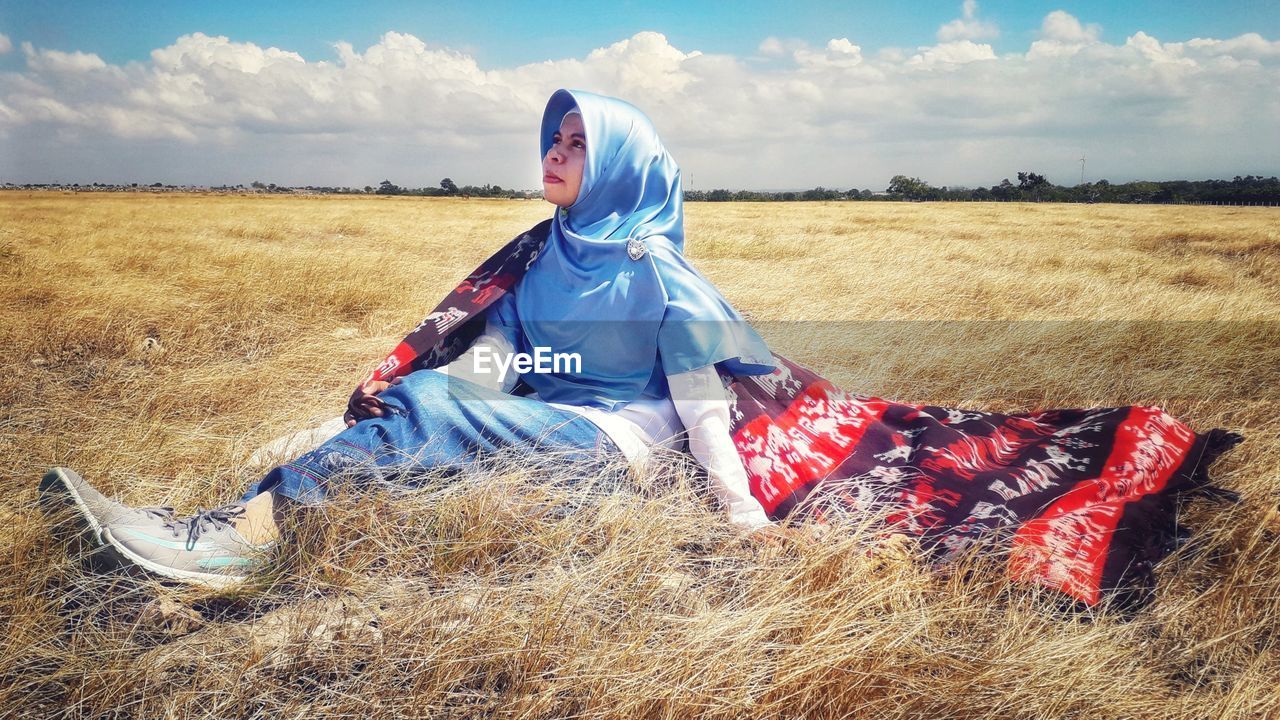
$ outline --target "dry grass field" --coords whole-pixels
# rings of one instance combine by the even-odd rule
[[[1034,718],[1254,718],[1280,715],[1280,213],[1264,208],[860,203],[700,204],[687,206],[687,254],[780,352],[852,390],[907,401],[1005,411],[1089,405],[1160,404],[1198,430],[1224,426],[1247,437],[1213,469],[1216,483],[1242,494],[1239,505],[1195,501],[1186,512],[1197,539],[1160,566],[1157,600],[1134,615],[1064,613],[1035,588],[1010,586],[980,564],[969,574],[930,572],[909,550],[868,555],[857,528],[774,547],[745,542],[709,502],[688,465],[673,461],[638,484],[640,492],[582,497],[525,481],[542,470],[515,466],[407,495],[340,496],[324,510],[296,518],[297,542],[275,553],[245,587],[217,593],[97,569],[36,507],[36,480],[51,465],[67,465],[133,505],[171,504],[183,513],[235,499],[255,473],[248,454],[270,439],[340,413],[352,385],[462,277],[506,240],[549,214],[544,202],[378,198],[72,194],[0,192],[0,562],[0,714],[24,717],[281,717],[776,718],[877,717]]]

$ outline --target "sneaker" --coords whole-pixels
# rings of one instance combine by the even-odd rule
[[[135,508],[106,497],[70,468],[54,467],[44,475],[39,485],[39,494],[42,504],[53,514],[63,507],[71,507],[75,512],[76,529],[78,534],[88,540],[91,547],[101,547],[105,545],[102,533],[105,526],[117,523],[144,523],[150,521],[162,521],[174,519],[173,507],[161,506]]]
[[[246,580],[248,570],[256,561],[259,554],[277,543],[254,544],[247,541],[234,527],[233,520],[245,513],[245,502],[236,502],[214,509],[198,508],[194,515],[186,518],[165,520],[153,518],[138,522],[108,525],[103,534],[107,544],[127,562],[157,575],[190,583],[216,588],[223,588]]]

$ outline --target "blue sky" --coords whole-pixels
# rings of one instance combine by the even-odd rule
[[[344,40],[359,48],[374,44],[385,31],[394,30],[471,53],[483,65],[511,66],[553,58],[581,56],[595,48],[647,29],[663,32],[676,47],[743,56],[751,53],[766,36],[791,37],[819,44],[832,37],[847,37],[866,48],[923,46],[933,41],[936,28],[956,15],[959,2],[858,2],[831,0],[812,2],[749,0],[710,2],[679,0],[609,2],[597,11],[583,11],[585,3],[544,0],[536,2],[360,2],[329,0],[306,2],[111,2],[75,0],[52,2],[0,0],[0,33],[47,48],[93,52],[112,64],[147,59],[149,52],[193,31],[292,50],[313,61],[333,58],[332,42]],[[1272,39],[1280,37],[1280,0],[1214,2],[1179,0],[1069,1],[1007,0],[982,2],[981,15],[1002,27],[1002,35],[991,43],[998,54],[1028,44],[1048,12],[1060,9],[1102,27],[1102,41],[1121,41],[1138,29],[1168,42],[1201,37],[1229,38],[1251,31]],[[0,57],[0,67],[18,68],[22,57]]]
[[[354,3],[350,0],[319,0],[303,3],[221,1],[214,3],[62,1],[58,3],[0,0],[0,31],[14,39],[57,50],[83,50],[112,63],[146,59],[152,50],[194,31],[292,50],[309,60],[331,59],[334,41],[345,40],[358,47],[370,46],[389,28],[469,52],[482,64],[512,65],[585,54],[599,46],[650,28],[665,34],[674,45],[707,53],[750,54],[766,36],[793,37],[819,44],[831,37],[847,37],[864,47],[913,47],[930,43],[938,26],[957,15],[955,0],[896,3],[826,0],[813,3],[743,0],[703,3],[689,0],[613,1],[597,12],[582,12],[582,1],[468,1],[461,3]],[[1139,30],[1169,42],[1197,37],[1234,37],[1250,31],[1272,39],[1280,36],[1280,0],[1215,1],[1177,0],[1071,1],[1007,0],[982,3],[982,16],[1005,29],[992,45],[998,53],[1029,43],[1046,13],[1060,9],[1102,26],[1101,41],[1120,41]],[[7,58],[5,64],[15,68],[21,58]]]
[[[580,2],[357,3],[353,2],[0,2],[0,182],[125,181],[204,184],[268,182],[365,186],[387,178],[405,186],[435,185],[444,175],[466,183],[538,188],[535,128],[547,96],[561,86],[624,97],[650,114],[691,186],[778,189],[825,187],[882,189],[893,174],[917,175],[936,185],[990,185],[1029,169],[1065,185],[1079,181],[1079,155],[1088,155],[1087,180],[1173,179],[1280,173],[1280,0],[1214,3],[954,0],[943,2],[616,2],[592,13]]]

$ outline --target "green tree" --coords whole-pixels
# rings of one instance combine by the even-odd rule
[[[933,189],[928,183],[917,177],[908,177],[904,175],[895,175],[890,181],[887,191],[891,196],[911,200],[919,200],[927,198]]]
[[[1043,176],[1030,171],[1017,173],[1018,181],[1018,189],[1023,197],[1029,196],[1034,199],[1039,199],[1040,194],[1042,189],[1049,186],[1047,179]]]
[[[446,194],[455,195],[459,193],[459,188],[451,178],[445,177],[440,183],[441,188],[445,191]]]
[[[1004,178],[998,185],[992,187],[990,191],[992,197],[999,200],[1010,200],[1016,195],[1017,191],[1008,178]]]

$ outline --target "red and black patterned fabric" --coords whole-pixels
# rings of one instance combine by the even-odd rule
[[[772,518],[799,517],[819,519],[833,511],[875,513],[884,519],[885,531],[917,537],[943,563],[979,542],[996,544],[1006,550],[1009,576],[1049,586],[1091,607],[1110,594],[1131,607],[1146,599],[1153,586],[1151,567],[1175,548],[1183,533],[1176,521],[1179,499],[1195,494],[1230,496],[1208,484],[1207,466],[1242,437],[1218,429],[1201,435],[1157,407],[1061,409],[1011,415],[899,403],[844,391],[812,372],[775,354],[781,365],[772,375],[737,378],[730,384],[734,439],[750,478],[752,492]]]
[[[387,381],[417,369],[440,367],[461,355],[484,329],[484,323],[480,320],[488,307],[517,283],[537,257],[548,236],[551,220],[546,220],[510,241],[469,275],[412,331],[407,335],[365,380]]]
[[[1194,494],[1231,495],[1209,485],[1206,467],[1242,437],[1218,429],[1200,435],[1155,406],[1053,410],[1011,415],[899,403],[844,391],[810,370],[774,353],[778,368],[768,376],[721,376],[730,392],[731,433],[755,495],[771,518],[822,521],[833,511],[872,513],[884,519],[885,531],[917,537],[940,563],[982,541],[1006,550],[1008,576],[1049,586],[1090,607],[1111,596],[1131,606],[1147,598],[1153,585],[1151,567],[1173,550],[1185,532],[1176,522],[1179,501]],[[512,240],[457,286],[368,378],[384,381],[419,368],[439,367],[460,356],[483,329],[483,310],[518,282],[543,247],[549,220]]]

